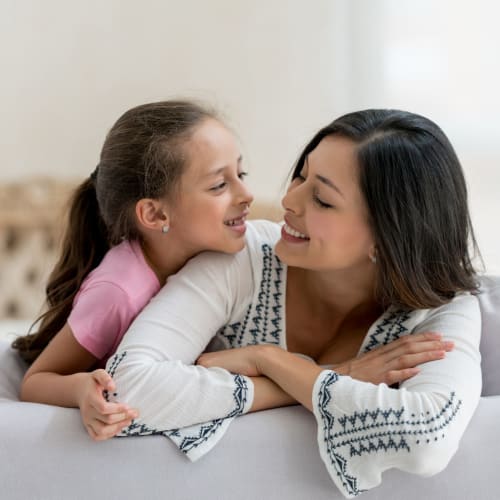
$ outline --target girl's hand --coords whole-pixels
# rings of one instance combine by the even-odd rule
[[[107,402],[103,395],[103,391],[113,392],[115,389],[115,384],[111,376],[104,369],[97,369],[92,372],[84,374],[85,378],[80,387],[78,398],[82,421],[88,433],[93,440],[98,441],[105,440],[114,436],[130,424],[133,419],[138,417],[138,412],[124,404]]]
[[[347,375],[355,379],[376,384],[384,383],[388,385],[392,385],[408,379],[419,373],[418,365],[428,362],[444,358],[447,352],[453,349],[453,342],[441,340],[441,334],[433,333],[422,333],[404,336],[397,340],[347,361],[332,366],[333,370],[342,375]]]
[[[258,361],[261,354],[266,350],[273,348],[280,348],[272,345],[260,344],[262,345],[252,345],[244,347],[212,352],[203,354],[197,359],[196,364],[203,366],[207,368],[214,367],[218,367],[223,368],[231,372],[253,377],[260,376],[261,374]]]

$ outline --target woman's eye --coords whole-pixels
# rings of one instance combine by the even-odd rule
[[[244,180],[244,178],[248,176],[248,172],[242,172],[238,173],[238,176],[240,180]]]
[[[222,189],[226,186],[227,183],[225,182],[223,182],[209,189],[212,191],[218,191]]]
[[[333,208],[333,205],[324,202],[315,194],[314,193],[313,198],[314,201],[319,207],[324,208]]]
[[[303,182],[307,179],[306,178],[302,173],[299,173],[294,180],[297,179],[301,181],[302,182]]]

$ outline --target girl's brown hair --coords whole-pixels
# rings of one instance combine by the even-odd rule
[[[48,310],[35,321],[34,325],[39,324],[38,331],[17,338],[12,345],[26,362],[32,363],[51,340],[63,327],[71,311],[74,299],[83,281],[90,271],[97,267],[110,247],[125,239],[132,240],[141,238],[135,219],[135,205],[140,199],[147,198],[158,199],[170,195],[177,185],[186,165],[187,155],[184,146],[200,123],[209,118],[216,118],[215,113],[198,104],[187,101],[165,101],[141,105],[131,109],[122,115],[108,133],[101,151],[100,161],[94,172],[76,189],[71,200],[66,230],[63,238],[61,254],[50,276],[46,289],[46,299]]]

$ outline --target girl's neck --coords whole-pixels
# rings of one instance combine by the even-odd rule
[[[162,287],[166,282],[168,277],[179,271],[191,257],[196,254],[178,250],[183,245],[178,245],[172,244],[168,245],[162,244],[160,249],[158,245],[150,244],[145,240],[141,240],[140,245],[146,262],[156,275]]]

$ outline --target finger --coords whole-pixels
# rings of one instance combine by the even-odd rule
[[[97,414],[104,415],[108,415],[118,413],[124,413],[128,412],[132,409],[127,405],[123,403],[119,403],[107,402],[100,394],[98,397],[89,401],[90,406]]]
[[[389,353],[401,348],[403,346],[415,345],[422,342],[431,341],[440,341],[442,337],[441,333],[431,332],[422,332],[422,333],[406,335],[384,345],[377,347],[371,351],[358,357],[363,357],[364,359],[368,359],[379,356],[379,355]]]
[[[92,430],[94,435],[93,439],[96,441],[103,441],[112,437],[113,437],[120,432],[126,427],[131,424],[131,420],[127,420],[122,422],[118,424],[109,425],[103,424],[95,420],[90,426]]]
[[[99,384],[106,390],[110,391],[114,391],[116,387],[114,382],[111,376],[103,369],[93,370],[92,375],[95,381]]]
[[[438,351],[442,350],[447,352],[451,351],[454,347],[454,343],[450,341],[425,341],[413,343],[414,342],[408,342],[401,345],[395,349],[386,353],[387,358],[395,357],[399,357],[406,354],[414,354],[423,352]]]
[[[443,350],[438,350],[436,351],[427,351],[420,353],[403,355],[396,358],[393,362],[389,363],[389,367],[393,369],[399,370],[407,368],[413,368],[424,363],[428,362],[443,359],[447,353]]]
[[[110,414],[104,415],[100,414],[94,415],[94,419],[106,425],[111,425],[126,421],[132,420],[139,417],[139,412],[131,409],[130,411]]]
[[[419,368],[416,367],[412,368],[408,368],[401,370],[394,370],[387,372],[385,382],[388,386],[398,383],[402,382],[411,378],[420,373]]]
[[[90,423],[86,424],[84,424],[85,428],[87,431],[92,440],[96,441],[98,440],[98,436],[94,429]]]
[[[442,340],[442,336],[440,333],[432,332],[423,332],[415,334],[405,335],[394,341],[384,346],[386,348],[386,352],[390,352],[392,350],[401,348],[402,346],[415,345],[431,341],[438,342]]]

